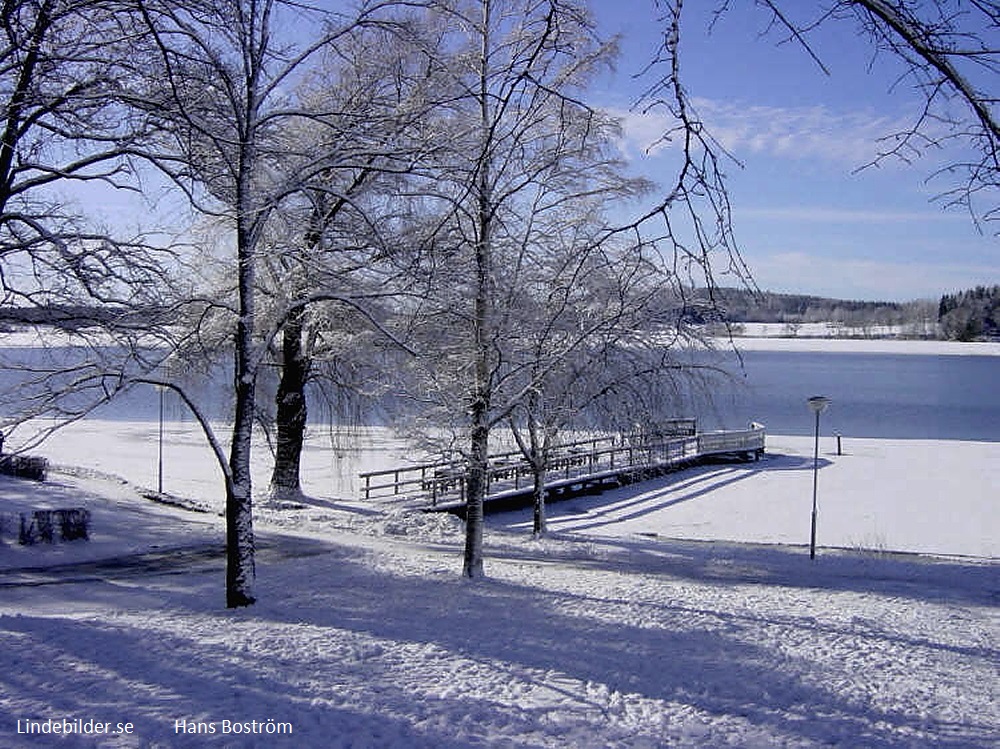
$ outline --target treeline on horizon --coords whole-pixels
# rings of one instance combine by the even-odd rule
[[[890,326],[900,329],[904,335],[966,341],[1000,338],[1000,285],[982,286],[942,296],[938,301],[926,299],[901,302],[846,300],[809,295],[782,293],[735,288],[724,288],[716,290],[715,299],[723,313],[723,318],[704,322],[751,323],[781,323],[791,325],[811,323],[829,323],[862,330]]]
[[[159,310],[149,308],[138,310],[120,310],[93,305],[60,305],[37,306],[0,306],[0,331],[40,325],[66,330],[76,330],[118,324],[125,320],[134,322],[148,314],[157,314]]]
[[[983,286],[943,295],[938,302],[929,299],[899,302],[847,300],[809,295],[756,291],[729,287],[717,289],[714,295],[715,305],[709,305],[706,291],[698,290],[695,303],[685,305],[689,321],[704,323],[780,323],[792,326],[809,323],[829,323],[862,331],[886,327],[899,328],[904,336],[966,341],[1000,339],[1000,285]],[[135,313],[124,315],[111,310],[79,306],[51,306],[47,307],[0,307],[0,332],[26,326],[42,325],[71,330],[102,324],[133,325]],[[145,314],[153,314],[156,310],[147,310]]]

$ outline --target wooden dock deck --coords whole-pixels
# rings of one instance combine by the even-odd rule
[[[697,433],[695,419],[678,419],[668,435],[639,441],[610,436],[568,443],[552,451],[545,482],[549,502],[575,495],[599,492],[709,460],[728,459],[756,460],[764,453],[765,431],[762,425],[752,423],[748,429]],[[465,463],[457,460],[405,466],[359,474],[362,484],[362,499],[370,501],[389,501],[425,510],[459,510],[465,506]],[[523,505],[531,500],[533,488],[533,471],[520,452],[491,454],[487,476],[487,493],[484,503],[488,511]]]

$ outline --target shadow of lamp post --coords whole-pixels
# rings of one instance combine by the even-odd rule
[[[815,415],[814,467],[813,495],[812,502],[810,549],[810,559],[815,559],[817,520],[817,498],[818,476],[818,455],[820,415],[830,405],[830,400],[823,396],[814,396],[807,400],[808,405]]]

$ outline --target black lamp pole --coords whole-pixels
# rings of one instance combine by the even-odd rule
[[[817,522],[817,502],[818,480],[818,457],[819,435],[820,415],[828,406],[830,402],[828,398],[821,396],[810,397],[807,402],[810,408],[815,414],[814,466],[814,472],[810,543],[810,559],[815,559]]]

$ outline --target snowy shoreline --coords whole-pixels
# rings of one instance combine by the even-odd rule
[[[1000,341],[978,341],[964,342],[948,340],[911,338],[901,335],[902,331],[889,327],[870,330],[850,328],[829,323],[811,323],[791,326],[781,323],[734,323],[732,335],[717,335],[710,338],[715,346],[725,348],[734,346],[739,349],[816,352],[838,352],[973,356],[1000,356]],[[0,337],[0,348],[46,348],[77,345],[74,338],[59,331],[22,330],[2,333]]]
[[[715,347],[722,349],[733,348],[744,351],[768,351],[814,353],[847,353],[956,356],[1000,356],[1000,342],[967,342],[932,340],[910,340],[890,338],[840,338],[825,336],[810,337],[806,336],[785,337],[776,335],[758,336],[735,336],[731,338],[717,337],[712,339]]]
[[[834,548],[988,558],[1000,558],[1000,522],[997,515],[1000,479],[990,467],[1000,465],[1000,443],[929,440],[881,440],[848,438],[841,441],[842,456],[837,454],[836,440],[825,435],[821,437],[818,475],[819,543]],[[553,529],[563,532],[581,531],[602,537],[638,536],[792,545],[807,543],[813,482],[813,438],[768,434],[766,456],[761,462],[699,467],[594,497],[553,504],[549,513]],[[524,522],[512,521],[510,528],[524,527]]]

